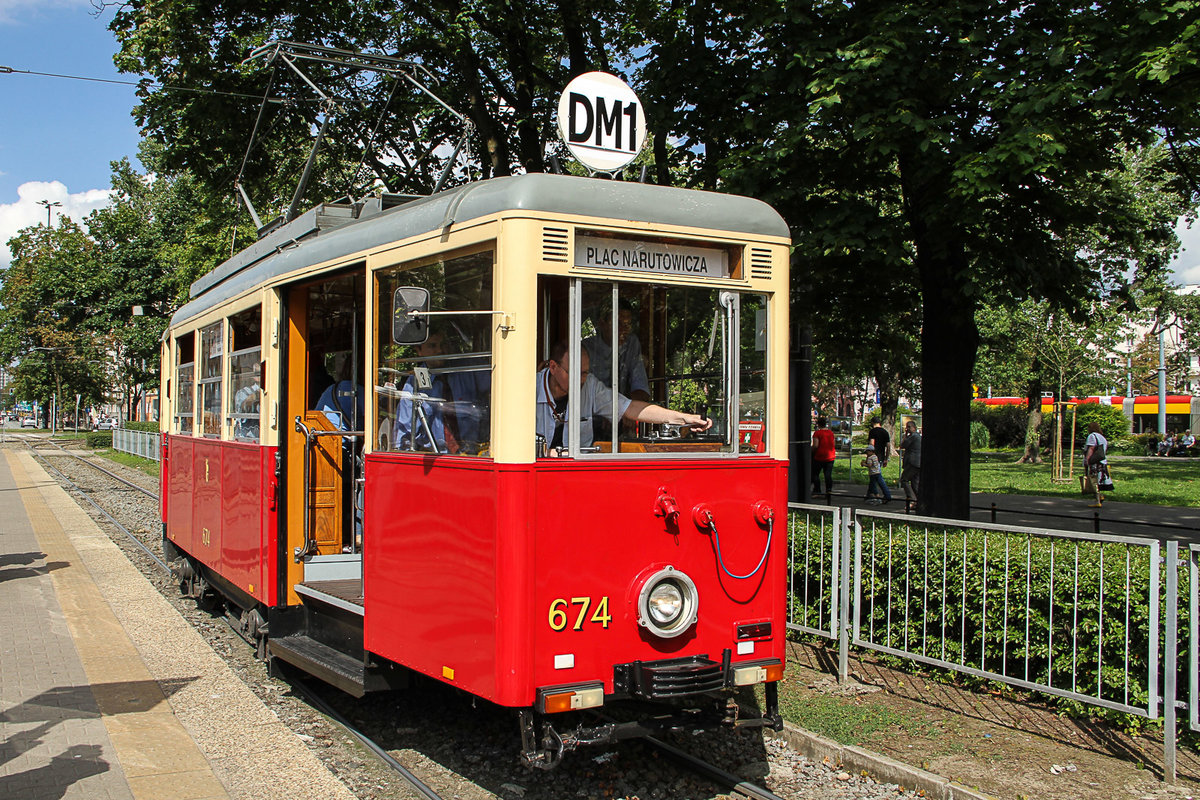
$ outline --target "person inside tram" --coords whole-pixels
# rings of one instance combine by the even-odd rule
[[[488,435],[486,407],[481,407],[480,399],[487,397],[490,390],[490,372],[485,370],[465,370],[441,369],[447,362],[437,357],[448,354],[445,332],[432,329],[426,341],[415,348],[417,357],[424,360],[422,366],[431,370],[429,387],[422,389],[415,371],[405,379],[396,411],[393,438],[397,449],[431,451],[430,436],[436,445],[436,453],[476,452]]]
[[[351,378],[353,367],[349,351],[337,351],[332,356],[332,373],[336,381],[325,389],[317,402],[316,410],[323,413],[336,430],[351,431],[362,430],[364,419],[364,391],[362,386]]]
[[[634,331],[634,308],[627,300],[620,300],[618,308],[618,342],[616,347],[618,363],[617,388],[619,393],[634,400],[650,402],[649,383],[638,336]],[[596,321],[597,334],[583,339],[582,345],[589,355],[592,373],[605,385],[612,387],[612,361],[613,357],[611,305],[604,304]]]
[[[590,372],[590,357],[585,349],[580,350],[580,387],[576,392],[571,389],[569,373],[569,348],[564,340],[552,346],[549,362],[537,373],[537,400],[536,433],[546,444],[548,451],[559,453],[569,444],[567,430],[568,406],[573,395],[579,405],[580,447],[591,447],[593,443],[593,418],[613,418],[612,391]],[[655,424],[668,424],[682,426],[692,433],[700,433],[712,427],[712,420],[698,415],[677,411],[643,401],[628,398],[618,392],[617,401],[619,418]]]

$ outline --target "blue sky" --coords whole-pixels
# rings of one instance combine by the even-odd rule
[[[135,160],[139,134],[130,113],[136,101],[134,87],[15,73],[0,75],[0,270],[10,263],[6,242],[21,228],[46,220],[46,210],[38,201],[47,200],[64,204],[53,210],[80,220],[92,210],[107,203],[111,161],[126,157]],[[133,80],[133,76],[119,75],[111,62],[118,45],[107,27],[114,13],[110,10],[97,15],[89,0],[0,0],[0,66],[22,70],[116,80]],[[1176,278],[1182,283],[1200,283],[1200,226],[1178,230],[1186,249],[1176,261]]]
[[[135,160],[139,134],[130,112],[135,103],[134,88],[126,86],[13,73],[0,76],[0,245],[22,228],[46,219],[46,209],[37,203],[43,199],[64,204],[54,210],[79,219],[107,202],[111,162],[125,156]],[[118,45],[107,27],[112,18],[112,10],[98,16],[88,0],[0,0],[0,65],[19,70],[131,81],[132,77],[119,75],[111,62]],[[6,247],[0,247],[0,267],[8,266],[9,256]]]

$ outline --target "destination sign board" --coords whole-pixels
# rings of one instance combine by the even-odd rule
[[[575,266],[623,270],[664,275],[725,278],[730,276],[729,253],[718,248],[703,248],[654,242],[637,241],[585,235],[577,235],[575,241]]]

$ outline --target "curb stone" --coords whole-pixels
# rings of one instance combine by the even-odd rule
[[[896,784],[904,788],[924,791],[926,797],[936,800],[995,800],[991,796],[968,788],[937,774],[904,764],[891,758],[858,747],[843,745],[785,722],[784,731],[778,732],[765,729],[766,734],[782,739],[802,755],[818,761],[827,759],[849,770],[864,772],[879,781]]]

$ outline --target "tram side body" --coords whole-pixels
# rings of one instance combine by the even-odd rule
[[[447,457],[376,453],[366,456],[363,563],[363,645],[370,652],[503,706],[532,707],[538,687],[598,681],[608,696],[620,693],[615,667],[698,655],[735,664],[784,659],[787,463],[770,459],[581,464],[552,460],[510,465]],[[241,605],[277,606],[286,594],[280,584],[279,491],[274,447],[173,436],[166,438],[163,466],[164,528],[170,543],[208,568],[220,589]],[[692,579],[698,596],[697,622],[681,636],[663,640],[638,625],[637,596],[645,577],[669,566]],[[720,561],[713,532],[696,524],[692,510],[702,505],[711,511],[720,541]],[[676,520],[655,514],[663,488],[680,510]],[[769,526],[756,519],[756,505],[765,502],[774,514]]]

